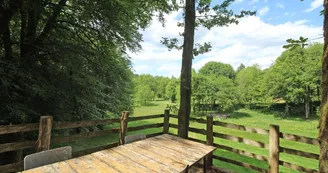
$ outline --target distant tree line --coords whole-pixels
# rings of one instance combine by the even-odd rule
[[[315,113],[320,103],[320,73],[321,65],[320,61],[322,56],[323,44],[315,43],[304,48],[298,47],[284,51],[269,68],[262,70],[258,64],[247,67],[242,63],[235,71],[231,65],[218,62],[208,62],[197,72],[193,69],[192,80],[192,112],[196,113],[210,110],[223,112],[231,110],[241,106],[251,108],[262,108],[271,107],[284,112],[285,116],[291,113],[302,115],[307,117]],[[179,79],[174,77],[170,78],[166,77],[146,75],[135,75],[134,80],[135,89],[134,96],[135,101],[140,104],[145,104],[149,101],[158,98],[169,100],[173,103],[179,99]]]

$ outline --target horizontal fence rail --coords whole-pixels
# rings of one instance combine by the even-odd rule
[[[118,118],[95,120],[87,120],[71,122],[52,122],[52,117],[48,116],[46,118],[51,118],[50,122],[51,122],[50,130],[61,130],[78,128],[92,126],[104,125],[117,123],[121,123],[122,118]],[[113,134],[118,134],[124,129],[116,128],[101,130],[97,131],[85,132],[64,136],[54,136],[47,138],[50,140],[49,143],[54,144],[72,142],[77,140],[90,138]],[[8,125],[0,125],[0,135],[15,133],[27,132],[34,131],[39,131],[39,135],[43,131],[39,129],[48,129],[41,123],[28,123],[30,124]],[[0,144],[0,154],[5,152],[16,151],[32,148],[36,148],[38,151],[38,143],[41,141],[27,140],[28,141],[16,142],[12,142]],[[118,146],[119,142],[112,143],[95,147],[73,152],[72,155],[73,157],[77,157],[85,155],[102,150],[107,149]],[[0,173],[5,172],[18,172],[23,170],[23,160],[18,162],[4,165],[0,165]],[[169,112],[166,110],[164,114],[130,117],[127,119],[129,122],[146,120],[161,118],[166,117],[167,119],[166,123],[168,128],[168,125]],[[129,127],[126,126],[126,131],[129,132],[138,131],[153,128],[163,128],[165,123],[154,123],[152,124],[147,124]],[[168,130],[163,130],[163,132],[153,133],[145,135],[148,138],[157,136],[162,134]],[[51,132],[46,134],[51,135]]]
[[[265,165],[260,167],[250,163],[246,163],[230,158],[226,158],[217,153],[207,156],[207,164],[211,165],[213,159],[232,164],[259,172],[269,172],[269,165],[273,163],[287,168],[303,172],[317,172],[319,170],[307,168],[303,166],[288,162],[279,158],[279,153],[283,153],[294,156],[304,158],[318,160],[319,154],[292,148],[292,146],[280,146],[280,139],[315,146],[319,145],[318,140],[313,138],[303,136],[280,132],[278,126],[271,126],[276,127],[273,134],[270,127],[269,130],[213,120],[213,117],[207,117],[206,119],[198,118],[190,118],[190,121],[203,124],[204,128],[189,127],[189,131],[202,136],[207,140],[203,140],[193,137],[187,139],[197,142],[215,146],[222,151],[227,151],[248,158],[257,160]],[[50,124],[34,123],[15,125],[4,125],[0,126],[0,135],[25,132],[39,131],[39,135],[47,135],[41,129],[60,130],[71,129],[92,126],[120,123],[120,127],[103,130],[84,132],[63,136],[44,137],[39,141],[30,140],[18,142],[12,142],[0,144],[0,153],[23,150],[25,149],[34,148],[40,151],[40,146],[47,150],[47,144],[52,144],[65,143],[83,139],[113,134],[119,134],[120,140],[115,142],[74,152],[72,157],[78,157],[98,151],[118,146],[123,142],[127,132],[133,132],[155,128],[163,128],[162,132],[147,134],[146,138],[153,137],[166,133],[171,134],[168,128],[178,129],[178,125],[169,122],[169,118],[177,119],[179,116],[170,114],[166,109],[163,114],[129,117],[129,112],[123,112],[121,118],[117,118],[98,120],[88,120],[72,122],[51,122],[50,127],[44,127]],[[270,152],[270,154],[265,156],[241,149],[234,148],[224,143],[219,144],[215,143],[213,139],[222,139],[238,143],[256,147],[264,151]],[[254,138],[248,139],[239,135],[234,135],[220,132],[221,127],[234,130],[249,134],[257,134],[265,136],[268,141],[259,141]],[[0,172],[15,172],[23,170],[23,161],[5,165],[0,165]],[[143,121],[149,123],[136,126],[128,126],[128,122],[142,121],[145,120],[158,119],[161,118],[160,122],[156,121],[152,123],[149,121]],[[276,137],[273,141],[278,144],[272,143],[270,138],[272,134]],[[278,157],[270,157],[273,153]],[[270,170],[273,172],[278,171],[279,167],[275,170]],[[276,147],[273,151],[271,147]],[[42,141],[48,139],[49,141]]]
[[[221,133],[214,130],[214,132],[211,132],[212,137],[228,140],[265,149],[269,152],[268,150],[270,147],[268,143],[263,142],[232,135],[228,134]],[[270,130],[245,126],[236,124],[212,120],[212,125],[217,127],[221,127],[235,130],[263,135],[269,138]],[[220,149],[235,153],[249,158],[253,158],[266,163],[269,167],[269,157],[263,156],[250,152],[234,148],[229,146],[213,143],[212,145]],[[275,146],[278,153],[283,153],[304,158],[319,160],[319,153],[312,153],[295,149],[279,146],[280,142],[278,139],[278,146]],[[285,140],[307,144],[317,146],[319,145],[318,140],[313,138],[292,134],[279,132],[279,127],[278,130],[277,137]],[[213,155],[213,159],[219,160],[225,162],[231,163],[239,166],[254,170],[260,172],[269,172],[269,170],[263,169],[256,166],[250,164],[244,163],[231,159],[222,157],[217,155]],[[279,157],[273,158],[276,164],[283,166],[287,168],[292,169],[303,172],[311,172],[315,173],[319,171],[317,170],[303,167],[299,165],[279,160]],[[189,131],[198,134],[208,136],[208,132],[206,129],[202,129],[191,127],[189,127]],[[207,120],[199,118],[190,118],[190,121],[202,124],[207,125]],[[202,143],[207,143],[207,141],[189,137],[190,140]],[[178,125],[169,123],[170,128],[178,129]],[[179,116],[170,114],[170,117],[177,119]],[[276,172],[279,168],[276,170],[272,170],[272,172]]]

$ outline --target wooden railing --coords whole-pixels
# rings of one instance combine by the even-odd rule
[[[16,142],[6,143],[0,144],[0,154],[5,152],[16,151],[27,149],[35,149],[35,151],[42,151],[47,150],[51,147],[49,146],[54,144],[65,143],[87,138],[96,137],[112,134],[117,134],[117,138],[122,131],[130,132],[153,128],[159,128],[164,126],[164,123],[156,123],[130,127],[126,126],[102,130],[90,132],[83,132],[67,136],[51,136],[51,132],[55,130],[71,129],[76,128],[93,126],[102,125],[106,125],[116,123],[120,123],[124,116],[126,116],[128,122],[138,121],[159,118],[164,118],[164,114],[153,115],[133,117],[129,117],[129,112],[123,112],[121,118],[106,119],[98,120],[90,120],[71,122],[52,122],[52,116],[44,116],[40,118],[40,123],[35,123],[15,125],[4,125],[0,126],[0,136],[7,134],[20,133],[38,131],[38,140],[27,140],[20,142]],[[88,154],[105,149],[111,148],[119,145],[119,141],[115,142],[104,145],[86,149],[79,151],[73,153],[73,157],[76,157]],[[17,172],[23,170],[23,160],[18,162],[4,165],[0,165],[0,172]],[[147,134],[146,137],[151,137],[156,136],[162,134],[167,131],[168,127],[163,127],[163,132],[155,133]],[[124,139],[126,133],[120,136],[120,140]],[[165,112],[167,119],[169,116],[169,112]],[[165,118],[163,122],[166,122]]]
[[[206,165],[213,165],[213,159],[247,168],[259,172],[266,172],[275,173],[279,172],[279,165],[288,168],[303,172],[318,172],[318,170],[304,167],[303,166],[281,160],[280,153],[291,155],[298,157],[308,158],[318,160],[320,156],[316,153],[303,151],[281,145],[281,140],[286,140],[310,145],[318,147],[319,143],[316,139],[297,135],[279,132],[279,126],[270,125],[269,130],[264,129],[217,121],[213,121],[213,117],[206,117],[206,119],[192,118],[190,120],[204,125],[203,129],[193,127],[189,127],[189,131],[203,136],[205,140],[189,137],[190,140],[215,146],[219,149],[235,153],[244,157],[257,160],[265,165],[265,167],[242,162],[235,159],[225,157],[218,152],[208,156]],[[153,128],[164,128],[158,133],[147,134],[147,138],[165,133],[169,133],[169,128],[177,129],[178,125],[170,122],[170,118],[178,119],[178,116],[170,114],[168,110],[165,110],[164,114],[130,117],[128,112],[122,112],[121,118],[94,120],[71,122],[52,122],[52,117],[41,117],[40,123],[36,123],[17,125],[8,125],[0,126],[0,136],[6,134],[31,132],[38,131],[38,140],[30,140],[19,142],[4,143],[0,145],[0,153],[15,151],[33,148],[37,151],[41,151],[49,149],[51,144],[56,144],[65,143],[92,137],[97,137],[112,134],[116,134],[120,139],[116,142],[79,151],[73,153],[73,157],[77,157],[101,150],[117,146],[124,143],[124,138],[127,132],[131,132],[136,131]],[[66,136],[51,136],[51,132],[55,130],[60,130],[101,125],[114,124],[115,122],[119,127],[109,129],[90,132],[83,132]],[[216,143],[214,139],[222,139],[260,148],[267,151],[267,155],[260,155],[252,152],[234,148],[223,143]],[[268,140],[263,141],[256,138],[249,139],[235,135],[220,132],[217,127],[231,129],[245,133],[251,133],[265,136]],[[5,165],[0,165],[0,172],[14,172],[23,170],[23,161],[18,162]],[[132,127],[128,126],[128,122],[156,119],[163,118],[163,121],[156,121],[156,123],[146,124]]]
[[[190,120],[205,125],[203,129],[196,128],[192,127],[189,128],[189,131],[206,137],[206,141],[194,138],[189,137],[190,140],[207,144],[212,145],[220,149],[235,153],[244,156],[248,158],[256,159],[261,162],[267,165],[267,170],[253,165],[222,157],[222,156],[214,154],[212,158],[221,161],[226,162],[250,169],[254,170],[258,172],[262,172],[279,173],[279,165],[302,172],[308,172],[315,173],[319,171],[315,169],[306,168],[300,165],[295,164],[280,160],[280,153],[318,160],[319,160],[319,154],[294,149],[281,146],[281,142],[280,139],[288,140],[290,141],[318,146],[319,144],[317,139],[287,133],[283,133],[279,131],[279,126],[273,125],[269,125],[269,130],[265,129],[251,127],[235,124],[217,121],[213,121],[213,117],[207,117],[206,119],[194,118],[190,118]],[[269,157],[260,155],[247,151],[236,149],[230,146],[219,144],[213,142],[213,138],[218,138],[240,143],[261,148],[267,150]],[[227,134],[221,133],[212,127],[218,127],[232,129],[240,131],[244,131],[246,133],[252,133],[267,136],[268,140],[267,142],[259,141],[252,139],[248,139],[243,137],[235,136],[231,134]],[[175,124],[169,123],[169,127],[176,129],[179,127]],[[178,118],[178,116],[170,114],[170,118]],[[207,160],[212,160],[209,157]]]

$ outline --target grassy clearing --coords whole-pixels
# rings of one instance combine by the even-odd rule
[[[280,126],[280,131],[282,132],[301,135],[315,138],[317,134],[317,130],[316,128],[318,120],[304,120],[300,118],[295,118],[285,119],[276,117],[272,114],[267,114],[244,109],[240,109],[231,114],[231,118],[222,120],[221,121],[253,127],[268,129],[270,124],[275,124]],[[101,145],[113,142],[118,141],[118,134],[97,137],[90,139],[81,140],[71,143],[62,145],[72,145],[74,151],[78,151],[87,148]],[[250,164],[258,167],[267,169],[268,166],[266,162],[244,156],[239,155],[228,151],[217,149],[216,154],[223,157]],[[268,136],[220,127],[214,127],[214,131],[222,133],[268,143]],[[133,116],[143,116],[163,113],[168,102],[164,101],[155,101],[150,106],[138,107],[136,108]],[[214,138],[214,142],[220,144],[247,151],[264,156],[268,156],[268,150],[255,147],[232,141],[216,138]],[[282,152],[281,156],[281,160],[296,164],[305,167],[314,169],[318,169],[318,161],[311,159],[284,154]],[[314,153],[319,153],[319,147],[285,140],[281,140],[281,145],[286,147]],[[237,172],[244,172],[248,173],[256,172],[251,170],[227,163],[215,160],[214,163],[216,166],[233,170]],[[154,123],[164,121],[161,117],[160,119],[154,119],[145,121],[129,122],[129,126],[136,126],[144,124]],[[162,131],[161,127],[156,129],[149,129],[133,133],[146,133],[144,134],[154,133]],[[199,128],[205,128],[205,125],[194,122],[191,122],[189,126]],[[190,137],[201,139],[205,140],[205,136],[193,133],[190,133]],[[281,172],[298,172],[287,168],[280,167]],[[169,122],[177,124],[177,119],[171,118]],[[118,124],[114,124],[106,127],[107,128],[118,127]],[[170,132],[176,133],[176,129],[170,129]]]

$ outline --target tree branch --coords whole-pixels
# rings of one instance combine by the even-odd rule
[[[65,5],[67,0],[61,0],[54,8],[52,16],[51,16],[47,22],[45,27],[41,33],[38,37],[36,41],[37,46],[38,45],[42,44],[43,40],[47,38],[54,27],[56,20],[60,14],[61,11]]]

